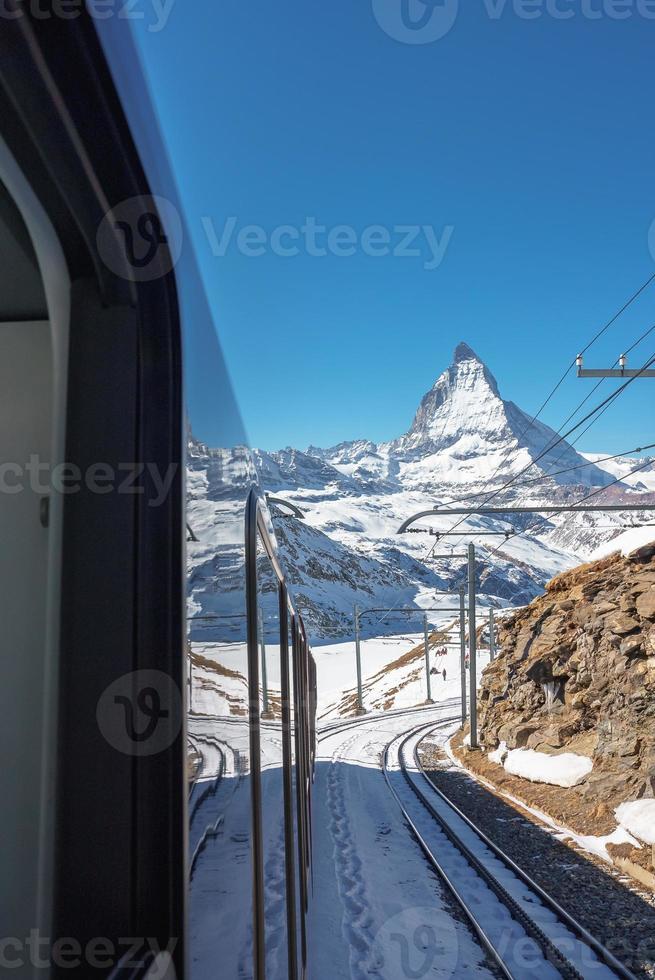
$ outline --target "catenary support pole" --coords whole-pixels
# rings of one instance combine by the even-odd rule
[[[431,692],[430,666],[429,657],[429,646],[428,623],[427,613],[424,613],[423,619],[424,633],[425,663],[426,677],[427,699],[427,703],[433,703]]]
[[[355,647],[356,657],[357,685],[357,708],[356,712],[359,716],[365,714],[363,703],[362,681],[361,658],[360,631],[360,618],[359,607],[355,604],[354,610]]]
[[[476,625],[476,569],[475,546],[471,542],[468,547],[469,630],[469,663],[470,685],[470,745],[472,749],[478,749],[477,714],[477,648]]]
[[[467,717],[467,695],[466,672],[466,620],[465,597],[465,587],[461,586],[459,590],[460,604],[460,658],[461,680],[461,700],[462,726],[465,725]]]

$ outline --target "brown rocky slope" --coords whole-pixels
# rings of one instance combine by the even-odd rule
[[[620,802],[655,796],[655,541],[623,557],[618,553],[560,575],[548,584],[544,595],[506,619],[500,624],[499,655],[485,670],[479,696],[480,745],[488,752],[504,741],[510,749],[525,747],[552,754],[568,751],[591,757],[594,769],[575,788],[555,790],[562,813],[576,812],[579,829],[598,834],[610,832],[615,825],[613,810]]]

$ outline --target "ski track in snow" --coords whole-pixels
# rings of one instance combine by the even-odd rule
[[[456,937],[456,964],[437,959],[423,975],[427,977],[491,977],[483,952],[466,925],[454,917],[443,890],[406,825],[397,804],[385,783],[381,767],[382,750],[390,739],[424,719],[436,723],[453,712],[450,703],[407,715],[366,720],[353,729],[320,733],[314,800],[315,825],[321,848],[317,853],[317,879],[323,884],[316,894],[317,905],[309,974],[315,980],[394,980],[403,974],[396,945],[398,929],[391,926],[403,916],[426,909],[446,921]],[[337,743],[328,747],[327,739]]]
[[[266,922],[267,957],[267,975],[271,977],[286,977],[287,962],[286,923],[286,886],[284,850],[285,845],[284,822],[279,824],[279,832],[271,842],[268,857],[265,863],[265,897],[267,913]]]
[[[351,977],[355,980],[366,980],[367,974],[363,964],[372,940],[370,906],[362,873],[362,862],[357,854],[354,842],[354,836],[345,795],[344,781],[340,772],[339,754],[341,746],[334,751],[327,780],[327,803],[331,815],[330,830],[334,844],[333,852],[337,874],[338,891],[343,907],[341,930],[350,950]],[[348,740],[349,747],[355,744],[360,735],[356,733]]]

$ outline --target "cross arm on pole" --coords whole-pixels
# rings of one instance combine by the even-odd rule
[[[650,369],[646,366],[640,369],[629,369],[626,367],[627,361],[627,356],[625,353],[620,355],[618,361],[619,367],[608,369],[587,369],[583,367],[583,355],[579,354],[576,359],[577,375],[580,378],[655,378],[655,369]]]
[[[281,498],[266,494],[266,499],[267,503],[280,507],[287,507],[295,517],[301,520],[305,519],[304,511],[291,502]]]
[[[426,517],[443,516],[487,516],[507,514],[533,514],[537,515],[552,514],[598,513],[621,512],[655,512],[655,504],[651,503],[635,504],[565,505],[542,504],[534,506],[509,506],[455,507],[435,505],[432,509],[419,512],[411,516],[402,523],[397,532],[399,534],[405,533],[413,523]],[[474,536],[481,533],[471,529],[463,529],[457,532],[459,536],[466,535]],[[446,535],[451,532],[437,532],[437,534]],[[504,531],[492,533],[504,534]]]

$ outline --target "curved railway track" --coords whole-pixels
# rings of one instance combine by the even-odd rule
[[[489,839],[435,787],[423,770],[418,755],[418,746],[438,725],[430,721],[392,738],[384,748],[383,773],[388,786],[427,859],[447,887],[502,975],[513,980],[562,977],[580,980],[607,980],[618,977],[634,980],[633,974]]]

